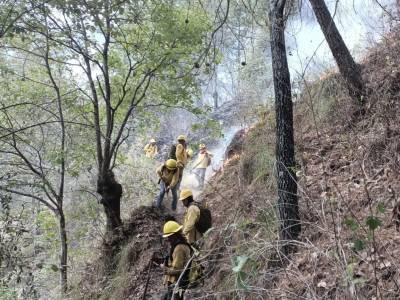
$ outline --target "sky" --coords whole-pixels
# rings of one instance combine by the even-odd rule
[[[394,4],[395,0],[325,0],[332,14],[335,12],[335,4],[338,3],[335,15],[335,22],[346,44],[356,59],[359,60],[364,56],[369,46],[380,40],[383,34],[389,30],[390,26],[388,21],[389,19],[377,2],[381,4],[390,6]],[[306,70],[306,75],[311,73],[318,75],[335,66],[331,53],[320,28],[311,9],[308,1],[303,1],[303,11],[301,16],[291,20],[288,24],[286,33],[288,56],[288,60],[292,78]]]

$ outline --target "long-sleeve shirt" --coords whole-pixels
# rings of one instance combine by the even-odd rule
[[[154,158],[156,154],[157,156],[158,150],[158,148],[156,144],[147,144],[144,148],[145,153],[146,157],[153,158]]]
[[[188,155],[185,148],[182,144],[178,143],[176,147],[176,155],[178,166],[181,167],[181,168],[186,166],[188,159]]]
[[[200,217],[200,210],[198,206],[194,204],[191,204],[187,209],[186,213],[184,217],[184,220],[182,232],[186,238],[186,239],[189,244],[193,243],[202,237],[202,234],[197,230],[195,225],[198,221]]]
[[[196,169],[207,168],[209,164],[209,162],[213,156],[213,154],[207,151],[202,152],[204,153],[200,152],[196,161],[194,165]]]
[[[178,244],[174,249],[172,256],[172,260],[170,259],[169,258],[168,265],[168,269],[166,273],[164,281],[166,282],[173,283],[177,282],[178,279],[190,257],[190,249],[188,245],[184,244]]]
[[[175,187],[179,180],[179,172],[180,172],[178,168],[175,170],[170,170],[166,167],[162,165],[162,166],[158,167],[156,171],[158,175],[161,179],[166,185],[167,186],[171,188]]]

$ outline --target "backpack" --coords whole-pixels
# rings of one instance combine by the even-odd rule
[[[179,283],[179,287],[181,287],[185,289],[187,289],[190,283],[190,276],[192,261],[185,270]],[[182,243],[182,242],[177,244],[172,247],[169,256],[169,258],[172,262],[172,254],[176,246],[180,245],[178,244],[183,244],[190,248],[190,255],[192,255],[192,250],[191,246],[187,243]]]
[[[197,256],[195,256],[190,265],[190,271],[188,277],[189,284],[188,288],[192,288],[197,287],[199,283],[203,283],[204,285],[204,271],[205,267],[202,264],[202,263],[201,259]]]
[[[177,160],[176,153],[176,144],[173,144],[170,149],[169,156],[168,154],[168,159],[172,159]]]
[[[198,254],[199,256],[199,254],[198,250],[194,248],[187,243],[181,243],[179,244],[184,244],[188,246],[190,250],[191,261],[185,270],[180,282],[179,283],[179,287],[186,289],[196,287],[201,280],[202,282],[204,275],[204,267],[199,260]],[[173,247],[174,249],[178,244]]]
[[[196,205],[199,207],[200,211],[200,215],[199,219],[196,223],[195,226],[197,230],[198,231],[202,234],[203,234],[209,229],[212,227],[212,219],[211,212],[210,210],[199,203],[195,202],[195,206]]]

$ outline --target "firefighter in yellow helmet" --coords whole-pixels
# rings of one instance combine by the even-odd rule
[[[186,211],[184,216],[184,220],[182,232],[189,244],[192,244],[201,238],[202,234],[196,229],[196,224],[200,218],[200,208],[195,204],[192,191],[188,189],[183,189],[180,194],[180,198],[179,199],[186,208]]]
[[[162,299],[167,300],[182,300],[184,296],[184,293],[189,283],[189,275],[190,269],[185,267],[190,259],[191,253],[190,247],[187,243],[184,236],[182,234],[182,225],[181,225],[174,221],[167,221],[163,228],[163,238],[167,239],[170,245],[169,257],[166,265],[161,265],[164,275],[164,283],[169,287]],[[178,279],[183,271],[184,273],[178,283]],[[179,286],[175,287],[176,283]]]
[[[198,157],[195,163],[193,168],[193,172],[196,176],[196,178],[198,182],[198,187],[203,190],[204,184],[206,171],[208,166],[210,166],[213,155],[212,153],[208,151],[205,145],[206,144],[200,144],[199,147],[199,152]]]
[[[188,162],[188,159],[192,156],[193,152],[191,149],[188,149],[187,144],[187,140],[185,135],[179,135],[177,138],[178,143],[177,143],[175,152],[175,156],[177,161],[178,169],[179,167],[180,176],[178,184],[178,190],[183,176],[183,171]]]
[[[188,161],[188,159],[190,156],[189,150],[187,147],[187,143],[186,136],[184,135],[179,135],[177,138],[176,152],[175,154],[177,159],[178,167],[183,168],[185,167]]]
[[[158,147],[157,146],[156,141],[155,139],[151,139],[148,144],[145,145],[144,150],[146,157],[153,158],[157,155],[158,151]]]
[[[176,160],[172,159],[168,159],[165,163],[156,170],[158,177],[159,175],[160,192],[158,198],[157,196],[156,205],[159,209],[160,208],[164,197],[166,192],[167,194],[171,189],[172,195],[172,205],[171,207],[174,212],[177,206],[178,194],[178,184],[180,176],[180,171],[177,165]]]

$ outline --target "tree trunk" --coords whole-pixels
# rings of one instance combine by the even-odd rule
[[[120,214],[120,201],[122,194],[122,186],[115,180],[113,172],[107,171],[104,176],[99,175],[99,179],[97,185],[97,192],[102,196],[101,202],[103,205],[106,216],[106,227],[109,232],[113,232],[114,230],[122,225]]]
[[[286,53],[284,29],[285,29],[284,10],[286,1],[275,0],[270,3],[270,28],[271,42],[272,62],[274,83],[275,99],[276,121],[276,143],[278,202],[278,208],[280,223],[280,236],[282,243],[282,250],[285,255],[291,251],[290,240],[296,240],[301,230],[298,207],[297,188],[296,176],[294,170],[295,165],[294,148],[293,117],[293,108],[291,92],[291,85]]]
[[[65,225],[65,218],[63,212],[60,212],[59,220],[60,232],[61,251],[60,252],[60,279],[61,289],[63,294],[66,294],[67,290],[67,253],[68,249],[67,240],[67,235]]]
[[[329,11],[324,0],[310,0],[311,5],[321,28],[337,64],[340,72],[345,81],[351,97],[360,103],[364,101],[363,97],[364,93],[364,88],[361,74],[359,66],[355,62],[341,36]]]
[[[214,104],[214,110],[218,109],[219,105],[218,104],[218,100],[219,96],[217,91],[216,90],[213,94]]]

